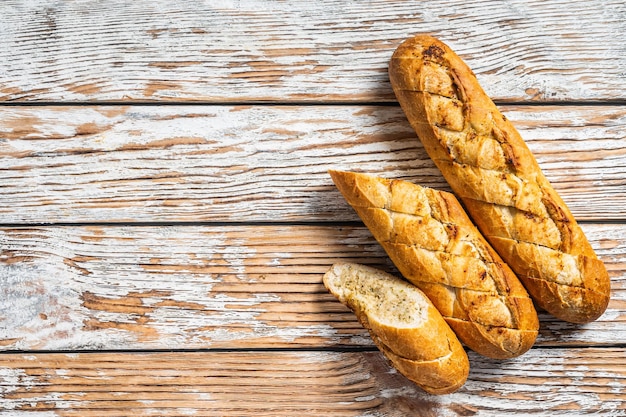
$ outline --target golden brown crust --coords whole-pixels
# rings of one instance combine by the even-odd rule
[[[350,172],[329,171],[335,184],[385,250],[403,276],[426,293],[436,307],[467,346],[478,353],[493,358],[511,358],[526,352],[533,344],[537,336],[539,324],[536,312],[527,292],[513,273],[477,230],[452,194],[418,186],[406,181],[390,180],[369,175]]]
[[[605,267],[597,257],[570,211],[545,177],[531,152],[515,128],[499,111],[482,89],[472,71],[447,45],[430,36],[416,36],[402,43],[393,54],[389,67],[389,76],[398,101],[427,151],[483,234],[520,278],[539,306],[563,320],[579,323],[595,320],[606,310],[610,296],[610,280]],[[564,256],[578,268],[568,270],[558,267]],[[590,263],[593,267],[580,268]]]
[[[339,263],[332,266],[324,276],[323,281],[326,288],[353,311],[361,323],[369,332],[375,344],[398,371],[428,392],[434,394],[444,394],[454,392],[464,384],[469,374],[469,361],[467,355],[458,339],[429,299],[417,288],[401,279],[371,267],[350,263]],[[389,304],[393,305],[389,308],[384,307]]]
[[[604,265],[599,259],[581,255],[573,255],[542,246],[500,237],[492,237],[494,247],[499,247],[504,256],[512,260],[511,268],[518,270],[518,275],[526,284],[530,294],[535,299],[544,300],[544,308],[548,311],[559,311],[563,320],[575,323],[582,322],[580,318],[584,317],[586,322],[597,319],[607,307],[609,299],[606,295],[610,291],[608,278],[604,280],[606,272]]]
[[[459,377],[460,374],[465,375],[466,369],[469,373],[469,363],[467,356],[460,343],[454,343],[450,349],[450,353],[444,357],[429,361],[420,362],[397,355],[388,349],[383,345],[378,345],[379,349],[383,352],[398,371],[414,382],[427,392],[434,394],[448,394],[454,392],[464,385],[467,376]]]

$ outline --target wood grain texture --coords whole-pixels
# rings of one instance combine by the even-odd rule
[[[322,285],[322,276],[335,261],[363,263],[395,272],[384,252],[363,226],[227,226],[111,227],[89,226],[0,229],[0,298],[6,300],[0,308],[0,347],[4,350],[46,350],[258,348],[373,346],[369,337],[350,312],[331,296]],[[612,280],[612,299],[608,310],[598,321],[582,326],[571,325],[541,314],[541,328],[537,346],[613,346],[626,340],[626,226],[583,224],[584,230],[597,253],[606,264]]]
[[[328,168],[354,170],[414,181],[422,185],[448,190],[447,184],[425,152],[399,107],[393,106],[215,106],[4,106],[0,123],[0,224],[37,223],[192,221],[354,221],[358,218],[335,189],[327,172]],[[579,220],[626,220],[626,138],[623,127],[626,122],[626,106],[502,106],[502,110],[518,128],[549,178]]]
[[[558,349],[547,351],[531,351],[518,359],[496,362],[470,354],[471,369],[468,383],[455,394],[440,396],[427,395],[391,368],[379,352],[244,352],[9,354],[0,354],[0,399],[7,413],[15,412],[22,416],[126,416],[130,415],[181,416],[290,416],[299,415],[326,416],[381,416],[398,417],[408,415],[433,416],[517,416],[522,415],[555,416],[592,414],[618,416],[626,412],[623,396],[626,389],[626,349]]]
[[[438,35],[466,59],[491,97],[500,100],[578,101],[593,100],[622,100],[626,84],[626,33],[623,29],[626,9],[622,0],[593,1],[585,0],[517,0],[505,2],[446,0],[419,2],[375,0],[350,4],[337,0],[283,2],[224,0],[216,2],[113,1],[61,2],[11,0],[0,4],[0,29],[0,101],[123,101],[270,102],[303,101],[320,102],[395,101],[385,72],[393,49],[404,39],[420,31]]]
[[[623,93],[626,89],[626,4],[620,0],[527,0],[321,1],[222,0],[206,2],[9,0],[0,2],[0,340],[0,417],[105,416],[336,416],[340,417],[580,415],[626,416],[626,113]],[[418,32],[429,32],[450,44],[473,68],[484,88],[519,129],[547,175],[573,211],[612,278],[612,297],[608,310],[598,321],[579,327],[540,313],[541,327],[537,345],[519,359],[492,361],[470,353],[470,381],[456,394],[440,397],[428,396],[388,366],[355,316],[324,289],[321,276],[334,261],[360,262],[396,272],[387,257],[331,183],[326,169],[354,169],[447,190],[444,179],[429,159],[396,103],[387,76],[388,60],[399,42]]]

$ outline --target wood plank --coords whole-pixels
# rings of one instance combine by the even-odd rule
[[[0,229],[0,322],[0,348],[4,350],[49,350],[253,348],[372,346],[370,338],[353,315],[327,292],[321,282],[322,276],[334,261],[360,262],[395,272],[386,255],[364,227],[308,226],[291,226],[52,227]],[[626,224],[583,224],[590,241],[607,266],[612,280],[612,299],[607,312],[598,321],[582,326],[567,324],[542,314],[538,346],[615,346],[626,339]]]
[[[378,0],[348,4],[339,0],[323,0],[312,2],[264,2],[227,0],[218,2],[112,1],[104,3],[29,1],[3,1],[0,6],[2,44],[0,44],[0,101],[191,101],[216,102],[269,101],[395,101],[387,77],[387,64],[392,52],[402,40],[418,32],[429,32],[444,39],[467,60],[490,95],[499,100],[522,101],[623,100],[626,34],[623,28],[626,11],[622,0],[518,0],[503,2],[489,1],[433,0],[423,3]]]
[[[622,415],[626,410],[623,395],[626,389],[626,350],[622,348],[606,349],[564,349],[531,351],[518,359],[498,362],[470,355],[471,369],[468,381],[457,393],[443,396],[427,395],[391,368],[379,352],[210,352],[22,354],[0,354],[0,400],[7,412],[20,412],[19,416],[44,415],[67,416],[187,415],[210,416],[278,416],[311,415],[400,417],[406,415],[469,416],[473,415],[506,416],[532,415],[555,416],[578,414]]]
[[[358,170],[395,178],[404,178],[429,186],[448,190],[447,184],[425,152],[398,106],[197,106],[3,106],[0,121],[0,223],[8,224],[52,222],[253,221],[355,221],[357,217],[332,184],[327,172],[329,168]],[[626,140],[623,127],[626,123],[626,106],[502,106],[503,111],[515,124],[534,152],[548,177],[580,220],[626,220]]]

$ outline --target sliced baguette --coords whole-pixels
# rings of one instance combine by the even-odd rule
[[[469,372],[469,363],[467,355],[458,339],[428,298],[416,287],[401,279],[371,267],[350,263],[340,263],[332,266],[323,278],[324,285],[338,300],[349,307],[356,315],[361,324],[368,330],[375,344],[397,370],[427,392],[434,394],[444,394],[454,392],[465,383]]]
[[[603,262],[597,258],[587,239],[566,205],[543,174],[533,155],[515,128],[501,113],[482,89],[470,68],[445,44],[432,36],[420,35],[406,40],[394,52],[389,65],[390,80],[397,99],[426,150],[485,237],[518,276],[538,305],[562,320],[583,324],[596,319],[607,309],[610,295],[610,280]]]
[[[406,181],[392,180],[353,172],[329,171],[337,187],[387,253],[402,275],[427,295],[462,342],[476,352],[487,357],[501,359],[519,356],[532,347],[538,334],[539,322],[533,303],[520,281],[481,235],[467,216],[460,204],[452,194],[423,187]]]

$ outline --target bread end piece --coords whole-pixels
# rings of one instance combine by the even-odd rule
[[[469,361],[466,353],[458,339],[429,299],[415,286],[399,278],[374,268],[354,263],[337,263],[332,266],[323,278],[324,285],[337,299],[353,311],[362,325],[367,329],[378,348],[398,371],[425,391],[432,394],[447,394],[457,390],[466,382],[469,372]]]

